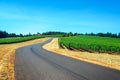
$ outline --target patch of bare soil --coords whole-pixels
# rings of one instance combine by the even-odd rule
[[[59,54],[73,58],[85,61],[96,64],[111,68],[115,69],[120,70],[120,55],[113,55],[106,53],[92,53],[86,52],[74,51],[66,49],[63,49],[59,47],[58,42],[58,38],[53,39],[50,43],[49,43],[43,46],[43,48],[49,51],[55,52],[55,53]]]
[[[15,54],[15,50],[21,47],[30,45],[39,43],[47,40],[47,38],[40,38],[42,39],[38,39],[24,42],[11,44],[0,45],[0,80],[14,80],[14,64]]]

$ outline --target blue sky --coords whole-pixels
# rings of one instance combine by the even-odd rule
[[[0,30],[4,30],[11,33],[11,32],[19,34],[20,33],[26,34],[30,32],[31,33],[35,33],[40,32],[40,33],[48,31],[58,31],[69,32],[88,33],[92,32],[96,33],[101,32],[106,32],[119,33],[120,31],[120,1],[118,0],[0,0]]]

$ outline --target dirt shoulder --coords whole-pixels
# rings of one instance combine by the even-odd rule
[[[53,39],[50,43],[49,43],[43,46],[43,48],[49,51],[55,52],[55,53],[67,56],[73,58],[85,61],[96,64],[111,68],[115,69],[120,70],[120,55],[113,55],[105,53],[91,53],[87,52],[73,51],[67,49],[63,49],[59,48],[58,42],[58,38]]]
[[[21,47],[30,45],[35,44],[46,41],[48,38],[40,38],[42,39],[37,39],[29,41],[18,43],[10,44],[0,45],[0,80],[14,80],[14,64],[15,54],[15,50]]]

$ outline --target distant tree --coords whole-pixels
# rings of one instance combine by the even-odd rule
[[[104,34],[102,33],[98,33],[97,36],[102,36],[103,38]]]
[[[18,35],[21,37],[23,37],[23,34]]]
[[[92,32],[91,31],[90,36],[94,36],[96,35]]]
[[[120,33],[118,33],[118,38],[120,38]]]
[[[29,32],[28,36],[32,36],[33,35]]]
[[[86,35],[88,35],[88,33],[83,34]]]
[[[38,31],[37,34],[37,36],[40,36],[41,35]]]
[[[16,37],[18,36],[14,33],[11,33],[7,36],[10,37]]]
[[[117,34],[112,34],[112,36],[110,37],[117,38]]]
[[[78,34],[79,33],[74,33],[74,36],[77,36]]]
[[[8,33],[5,31],[0,31],[0,38],[4,38],[8,37]]]
[[[62,37],[66,37],[68,35],[64,34],[63,33]]]
[[[73,36],[73,34],[74,33],[70,32],[68,33],[69,37]]]
[[[68,33],[62,32],[49,31],[50,32],[45,32],[41,34],[44,35],[63,35]]]

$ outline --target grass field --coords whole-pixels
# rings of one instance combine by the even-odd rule
[[[116,38],[101,37],[95,36],[79,36],[75,37],[65,38],[60,38],[59,41],[60,46],[62,44],[68,48],[72,47],[79,50],[81,49],[82,50],[90,51],[105,52],[113,53],[114,52],[120,53],[120,39]]]
[[[0,38],[0,44],[6,44],[15,43],[27,41],[40,38],[44,38],[40,36],[31,36],[29,37],[19,37],[7,38]]]

